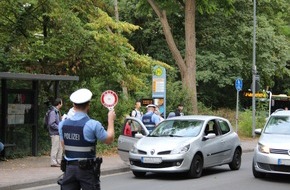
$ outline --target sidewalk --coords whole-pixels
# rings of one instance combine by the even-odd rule
[[[10,190],[31,187],[36,184],[41,185],[56,183],[58,178],[62,175],[60,168],[49,167],[50,160],[49,156],[43,156],[39,157],[29,157],[4,161],[0,161],[0,190]],[[102,176],[111,174],[116,173],[130,171],[128,166],[122,161],[118,155],[113,155],[111,156],[103,156],[103,163],[101,167]],[[243,152],[249,152],[253,150],[257,143],[257,139],[243,139],[241,140]]]

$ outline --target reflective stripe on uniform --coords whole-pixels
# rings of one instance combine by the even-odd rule
[[[65,145],[65,150],[68,151],[83,152],[89,152],[93,150],[94,150],[94,146],[88,147],[83,147],[75,146],[71,146]]]

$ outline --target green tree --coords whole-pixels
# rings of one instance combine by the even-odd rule
[[[252,41],[253,21],[252,2],[240,0],[234,2],[231,9],[226,6],[218,6],[210,11],[204,7],[208,7],[197,0],[198,10],[201,10],[196,13],[196,46],[197,50],[196,59],[196,73],[198,96],[199,101],[203,102],[208,106],[215,108],[220,107],[234,107],[236,99],[235,94],[234,82],[237,77],[243,78],[244,84],[244,90],[249,89],[251,84],[252,50]],[[284,84],[284,90],[287,83],[279,81],[272,83],[279,78],[283,78],[284,82],[288,77],[288,69],[283,66],[287,62],[289,53],[289,41],[285,35],[285,28],[289,27],[288,16],[289,2],[285,1],[259,1],[258,9],[257,52],[257,64],[259,73],[261,77],[261,88],[268,86],[273,88],[278,84]],[[129,37],[137,51],[147,53],[153,57],[165,61],[172,65],[176,62],[169,58],[169,49],[162,37],[163,33],[162,26],[153,13],[147,12],[143,9],[138,9],[141,3],[136,1],[124,1],[125,6],[121,6],[121,18],[128,21],[141,26],[142,29],[134,33]],[[169,6],[169,3],[162,3],[158,1],[163,8],[166,9],[171,31],[178,48],[184,57],[185,47],[184,28],[184,15],[180,6]],[[142,8],[147,4],[143,1]],[[265,26],[265,22],[270,23]],[[230,13],[226,10],[232,10]]]
[[[194,114],[198,112],[197,105],[196,70],[196,38],[195,23],[196,9],[200,12],[213,12],[219,9],[224,7],[229,8],[233,2],[231,0],[227,0],[219,2],[198,1],[198,5],[195,1],[190,0],[180,1],[174,1],[166,2],[159,0],[149,0],[145,1],[139,1],[137,7],[139,6],[143,8],[149,4],[159,18],[166,41],[169,49],[179,69],[183,86],[188,92],[191,100],[191,106]],[[184,47],[178,47],[176,41],[175,37],[168,19],[168,15],[172,15],[173,14],[177,14],[184,16],[183,24],[184,24],[183,28],[185,33],[184,38]]]
[[[226,17],[220,12],[210,15],[205,14],[197,16],[197,22],[203,24],[198,24],[197,31],[198,29],[197,37],[198,41],[197,46],[197,58],[198,64],[197,68],[198,72],[199,90],[203,93],[203,101],[210,105],[210,102],[219,107],[223,105],[227,106],[234,105],[235,97],[231,95],[235,94],[234,82],[237,77],[243,78],[244,86],[244,91],[250,88],[252,79],[251,75],[252,61],[252,35],[253,29],[252,2],[241,0],[234,3],[235,11],[234,13]],[[289,11],[289,3],[276,3],[282,1],[259,1],[257,12],[257,20],[258,24],[257,31],[257,51],[256,55],[257,59],[256,63],[258,72],[260,76],[261,89],[266,89],[266,87],[275,88],[277,85],[276,81],[281,84],[287,85],[287,78],[289,78],[289,66],[286,65],[289,60],[289,41],[283,33],[280,27],[285,25],[285,17]],[[225,98],[225,93],[229,95]]]
[[[27,4],[14,0],[1,1],[1,15],[0,20],[1,26],[0,30],[1,34],[1,67],[2,71],[17,71],[53,74],[76,74],[80,76],[81,80],[86,80],[96,75],[103,81],[110,83],[114,88],[118,89],[125,82],[130,90],[143,87],[143,78],[151,74],[151,66],[157,64],[165,64],[154,60],[148,56],[137,54],[126,38],[124,34],[132,32],[139,29],[139,27],[125,22],[117,22],[105,12],[101,8],[107,9],[101,1],[52,1],[34,0]]]

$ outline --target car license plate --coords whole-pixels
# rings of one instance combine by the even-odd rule
[[[278,165],[289,165],[290,167],[290,159],[278,159]]]
[[[141,157],[141,162],[144,163],[158,164],[162,162],[162,158],[158,157]]]

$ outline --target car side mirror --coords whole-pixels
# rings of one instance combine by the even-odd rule
[[[203,139],[204,141],[210,139],[212,139],[216,137],[216,134],[214,133],[209,133],[209,134],[203,137]]]
[[[263,129],[259,128],[254,130],[255,134],[260,135],[261,135],[262,131],[262,130]]]
[[[137,133],[135,134],[135,138],[136,138],[140,139],[144,137],[141,133]]]

